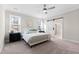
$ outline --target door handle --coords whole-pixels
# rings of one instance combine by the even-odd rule
[[[54,31],[54,26],[53,29]]]

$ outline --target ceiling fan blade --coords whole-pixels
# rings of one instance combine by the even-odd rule
[[[54,9],[56,7],[54,6],[49,8],[47,9],[49,10]]]

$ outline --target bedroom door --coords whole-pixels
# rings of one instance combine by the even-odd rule
[[[53,28],[54,32],[54,37],[58,39],[62,39],[62,25],[63,19],[57,19],[59,20],[55,20],[54,23],[54,30]]]

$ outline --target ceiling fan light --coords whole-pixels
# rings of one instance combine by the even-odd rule
[[[43,10],[43,12],[47,12],[47,10]]]
[[[47,13],[47,8],[44,8],[43,11],[45,13]]]

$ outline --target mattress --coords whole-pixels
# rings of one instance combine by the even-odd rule
[[[31,46],[32,45],[37,44],[50,39],[50,35],[47,33],[33,33],[29,34],[24,34],[22,35],[24,40]]]

